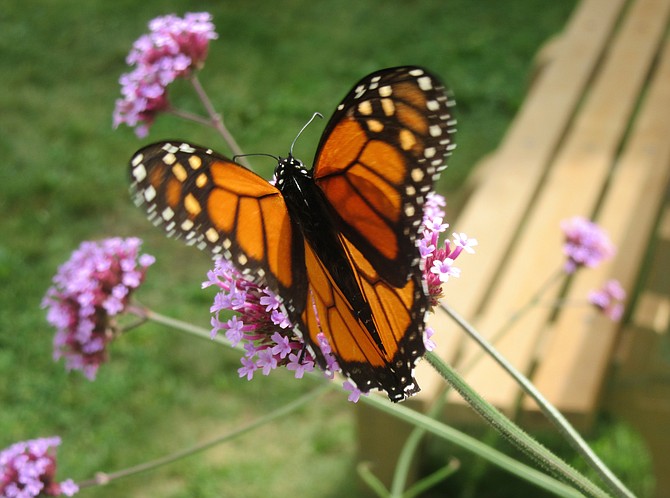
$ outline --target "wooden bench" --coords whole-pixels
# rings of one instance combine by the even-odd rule
[[[473,177],[473,189],[460,212],[447,217],[454,228],[480,240],[476,255],[458,259],[462,277],[445,285],[445,300],[490,338],[562,264],[562,235],[559,227],[561,220],[578,215],[594,220],[607,231],[618,250],[616,257],[598,268],[582,270],[551,287],[543,296],[543,302],[584,300],[590,290],[615,277],[632,297],[670,178],[670,44],[666,38],[670,18],[670,0],[582,0],[562,33],[539,51],[539,66],[522,106],[497,150],[482,161]],[[535,307],[514,323],[496,348],[521,371],[530,377],[543,394],[579,428],[588,430],[600,406],[602,393],[615,353],[622,325],[610,321],[591,306],[553,308],[545,305]],[[519,410],[522,425],[544,419],[532,401],[522,396],[519,387],[495,364],[486,357],[465,375],[466,380],[489,401],[511,416]],[[361,458],[377,461],[376,472],[386,480],[395,464],[393,451],[403,440],[388,441],[389,435],[403,433],[380,422],[380,415],[360,409]],[[430,323],[437,331],[438,354],[454,365],[465,365],[479,350],[443,312],[437,312]],[[436,398],[445,384],[424,361],[416,369],[422,392],[408,402],[418,410],[425,410]],[[450,393],[445,413],[447,422],[469,421],[477,417],[455,392]],[[667,295],[647,306],[645,314],[661,316],[668,302]],[[644,305],[640,300],[629,300],[628,304]]]

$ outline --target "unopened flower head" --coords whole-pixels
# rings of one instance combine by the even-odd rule
[[[114,338],[115,326],[113,317],[124,311],[134,290],[143,282],[147,267],[154,263],[154,258],[146,254],[139,255],[141,240],[137,238],[110,238],[97,242],[84,242],[59,269],[42,302],[42,307],[47,309],[47,321],[57,329],[54,341],[54,359],[64,358],[68,370],[81,370],[88,379],[94,379],[100,364],[107,360],[106,346]]]
[[[167,88],[175,79],[186,77],[203,66],[208,50],[210,40],[217,38],[210,13],[201,13],[188,13],[182,18],[175,15],[169,15],[156,18],[149,22],[150,33],[142,36],[134,43],[126,61],[133,69],[128,73],[123,74],[120,79],[122,98],[117,100],[114,115],[114,128],[123,123],[135,128],[136,134],[141,137],[146,135],[157,114],[169,108]]]
[[[29,498],[41,496],[73,496],[80,488],[70,479],[59,483],[55,481],[56,467],[55,448],[59,446],[61,441],[59,437],[53,437],[30,440],[16,443],[0,452],[0,497],[15,498]]]
[[[583,266],[592,268],[597,266],[603,261],[612,257],[615,251],[614,247],[605,231],[596,224],[582,217],[577,216],[563,221],[561,225],[565,238],[563,247],[563,251],[567,258],[564,268],[567,273],[571,273]]]
[[[598,290],[591,291],[588,296],[589,302],[604,313],[608,317],[613,321],[618,321],[620,320],[624,310],[623,302],[627,296],[625,291],[617,280],[609,280]]]

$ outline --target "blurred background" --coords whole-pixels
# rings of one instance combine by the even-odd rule
[[[134,40],[147,31],[147,21],[162,14],[207,11],[213,15],[219,38],[213,42],[200,80],[245,153],[285,154],[299,129],[316,110],[327,117],[356,80],[379,68],[405,64],[423,65],[442,78],[454,92],[458,122],[457,147],[438,186],[449,202],[458,205],[458,192],[473,164],[496,146],[524,96],[537,49],[563,27],[576,2],[535,0],[481,1],[359,1],[173,1],[37,0],[27,3],[5,0],[0,11],[0,396],[0,449],[24,439],[60,434],[59,476],[83,480],[100,471],[112,471],[151,459],[223,433],[285,403],[314,386],[310,380],[295,381],[288,371],[246,382],[237,378],[239,359],[236,354],[157,325],[147,324],[111,345],[111,362],[102,366],[94,383],[77,373],[66,374],[62,364],[52,362],[52,331],[39,304],[56,270],[82,241],[114,236],[139,236],[145,240],[144,250],[158,257],[136,299],[156,310],[207,327],[213,292],[200,290],[210,265],[208,256],[164,237],[129,200],[126,161],[139,146],[161,139],[181,138],[229,153],[215,131],[168,116],[160,116],[146,139],[139,140],[129,128],[112,129],[113,104],[120,95],[119,76],[128,70],[124,60]],[[362,496],[355,477],[356,439],[352,405],[336,392],[279,422],[163,469],[82,492],[81,496],[169,497]],[[295,155],[310,163],[325,120],[311,126],[296,144]],[[200,113],[197,99],[183,81],[169,89],[174,104]],[[499,496],[528,495],[528,486],[510,478]],[[251,159],[258,170],[269,176],[275,164],[265,158]],[[455,497],[462,484],[447,484]]]

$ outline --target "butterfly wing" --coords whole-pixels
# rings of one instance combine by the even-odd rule
[[[397,287],[402,287],[419,262],[414,242],[422,219],[424,201],[444,164],[445,157],[453,147],[454,120],[450,109],[453,104],[445,88],[435,76],[418,67],[398,67],[375,72],[358,82],[338,107],[327,125],[318,149],[313,170],[313,178],[333,207],[343,233],[374,267],[382,278]]]
[[[400,67],[380,71],[363,78],[346,96],[327,125],[318,149],[312,173],[315,183],[324,194],[357,285],[365,303],[363,312],[338,286],[332,269],[320,259],[319,255],[306,246],[305,253],[309,290],[302,320],[312,343],[317,343],[319,332],[325,335],[341,368],[364,391],[374,388],[384,389],[393,401],[399,401],[420,390],[411,373],[416,360],[424,354],[423,333],[428,302],[422,278],[416,239],[423,214],[423,204],[453,145],[454,124],[447,92],[437,78],[417,67]],[[367,310],[371,313],[372,327],[365,325]]]
[[[359,287],[371,314],[371,319],[377,338],[370,333],[360,308],[354,309],[350,302],[350,297],[344,294],[333,278],[332,270],[325,264],[309,245],[305,245],[305,257],[309,286],[308,304],[304,309],[301,320],[307,333],[308,344],[320,344],[318,334],[322,333],[326,338],[343,372],[364,392],[376,388],[385,390],[392,401],[400,401],[420,390],[412,375],[412,370],[416,360],[425,353],[422,334],[427,303],[420,278],[413,275],[402,287],[395,287],[380,278],[376,271],[351,242],[340,236]],[[326,363],[319,350],[315,348],[316,357],[322,365]]]
[[[159,142],[140,149],[130,161],[131,186],[136,204],[144,206],[153,224],[160,225],[170,235],[229,259],[239,268],[257,280],[264,278],[268,286],[280,295],[290,297],[291,303],[304,303],[307,292],[301,234],[292,224],[283,198],[278,189],[248,169],[209,149],[181,142]]]

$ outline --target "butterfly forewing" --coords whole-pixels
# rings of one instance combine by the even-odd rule
[[[373,73],[356,84],[338,107],[327,126],[318,149],[313,172],[314,179],[336,210],[344,233],[366,256],[383,278],[397,286],[403,285],[418,262],[415,240],[422,218],[424,201],[440,171],[444,168],[445,157],[453,147],[454,122],[451,111],[452,103],[445,88],[436,77],[419,67],[398,67]]]
[[[257,280],[263,279],[274,291],[284,295],[301,296],[294,301],[304,302],[305,285],[304,260],[300,243],[301,237],[292,224],[280,192],[271,184],[246,168],[206,148],[179,142],[160,142],[140,149],[131,160],[131,188],[136,204],[144,206],[154,224],[159,225],[170,235],[229,259],[241,270]]]

